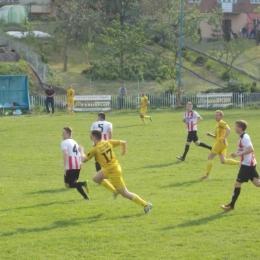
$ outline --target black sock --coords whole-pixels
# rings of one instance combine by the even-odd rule
[[[189,150],[190,145],[186,145],[185,148],[182,158],[185,159],[186,156]]]
[[[201,142],[199,145],[200,146],[204,148],[206,148],[210,150],[212,149],[212,147],[207,145],[206,144]]]
[[[234,209],[234,206],[236,202],[236,200],[237,200],[241,190],[241,187],[237,188],[237,186],[234,190],[233,197],[232,195],[232,200],[230,204]]]
[[[76,188],[78,189],[77,190],[85,199],[88,198],[88,197],[84,191],[81,186]]]
[[[77,182],[73,183],[69,183],[69,187],[72,188],[77,188],[82,186],[85,184],[82,182]]]

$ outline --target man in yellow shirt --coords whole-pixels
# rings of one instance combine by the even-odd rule
[[[142,94],[141,101],[136,104],[141,106],[140,109],[140,117],[145,125],[146,123],[145,118],[149,118],[152,123],[152,117],[150,116],[145,115],[147,111],[147,107],[150,103],[148,98],[145,94],[143,91]]]
[[[73,90],[71,85],[70,85],[68,90],[67,91],[67,100],[68,110],[70,114],[74,114],[74,101],[75,91]]]
[[[224,115],[224,114],[221,110],[217,110],[215,113],[215,118],[217,122],[217,124],[215,128],[215,134],[209,133],[208,131],[207,135],[215,139],[215,142],[211,150],[211,152],[209,156],[208,155],[208,160],[206,170],[206,174],[201,177],[201,179],[205,179],[209,178],[209,175],[213,164],[213,160],[216,155],[219,155],[220,160],[222,164],[237,165],[241,164],[239,163],[241,162],[231,159],[226,159],[226,154],[228,146],[227,139],[228,136],[230,132],[230,129],[228,125],[222,119]]]
[[[129,199],[143,207],[146,214],[151,210],[152,204],[147,202],[143,200],[137,195],[133,193],[128,191],[123,180],[121,167],[114,153],[113,148],[121,145],[122,149],[121,153],[123,156],[126,152],[126,142],[121,140],[108,140],[102,141],[102,132],[96,129],[91,131],[91,136],[94,143],[94,147],[89,151],[87,155],[84,154],[84,148],[80,146],[79,150],[81,154],[81,161],[85,162],[89,161],[94,156],[101,167],[101,170],[96,173],[93,177],[93,181],[103,186],[113,192],[115,199],[119,193],[124,197]],[[107,179],[111,180],[109,183]]]

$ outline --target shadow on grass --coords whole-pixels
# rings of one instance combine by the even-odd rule
[[[66,191],[67,193],[67,189],[65,187],[64,188],[56,189],[42,190],[31,192],[26,193],[28,194],[47,194],[64,192]]]
[[[143,213],[135,213],[137,214],[125,215],[119,216],[108,218],[104,218],[107,220],[112,220],[125,219],[129,219],[135,217],[140,217],[146,215]]]
[[[177,187],[186,186],[190,186],[197,183],[210,181],[211,182],[221,182],[224,180],[220,179],[206,180],[195,179],[197,180],[193,180],[184,182],[172,183],[166,186],[162,186],[161,188],[166,188]]]
[[[167,167],[175,164],[182,163],[180,162],[172,162],[168,163],[155,165],[149,165],[141,167],[143,168],[149,168],[147,169],[152,168],[158,168]]]
[[[127,129],[125,128],[130,128],[140,126],[144,127],[143,126],[141,122],[140,124],[134,125],[120,126],[116,126],[113,128],[117,129],[118,127],[118,129],[122,128]]]
[[[52,225],[48,227],[32,228],[18,228],[14,231],[1,234],[0,236],[2,237],[6,237],[16,235],[20,233],[21,234],[26,234],[34,232],[42,232],[49,231],[57,229],[65,228],[67,229],[68,227],[82,224],[91,223],[98,221],[103,215],[103,213],[100,213],[100,214],[89,217],[80,218],[65,220],[60,220],[53,222],[53,224]]]
[[[45,203],[32,205],[30,206],[25,206],[13,208],[10,208],[0,209],[0,212],[5,212],[9,211],[16,210],[31,209],[39,207],[46,207],[54,205],[63,204],[76,203],[75,200],[70,200],[66,201],[56,201]],[[78,201],[81,202],[83,201]]]
[[[180,228],[185,228],[193,226],[197,226],[204,225],[210,222],[216,220],[214,219],[219,219],[224,217],[228,217],[228,212],[230,211],[223,211],[221,212],[207,217],[199,218],[201,219],[191,220],[187,221],[182,223],[175,226],[169,226],[161,228],[160,230],[168,230]]]

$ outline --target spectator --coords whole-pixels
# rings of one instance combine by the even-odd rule
[[[49,86],[47,90],[45,91],[46,99],[45,101],[46,105],[47,114],[51,113],[50,112],[49,108],[49,104],[51,104],[52,110],[52,114],[54,114],[54,100],[55,92],[52,88],[52,86]]]
[[[118,97],[119,109],[123,108],[124,106],[124,100],[127,93],[127,91],[124,84],[122,84],[122,85],[119,89]]]
[[[243,38],[247,38],[247,28],[244,26],[242,29],[242,36]]]

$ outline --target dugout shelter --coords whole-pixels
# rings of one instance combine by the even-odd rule
[[[0,109],[9,110],[21,109],[24,110],[30,110],[29,88],[28,83],[28,76],[26,75],[17,76],[11,75],[13,76],[8,76],[4,75],[6,76],[0,76]]]

